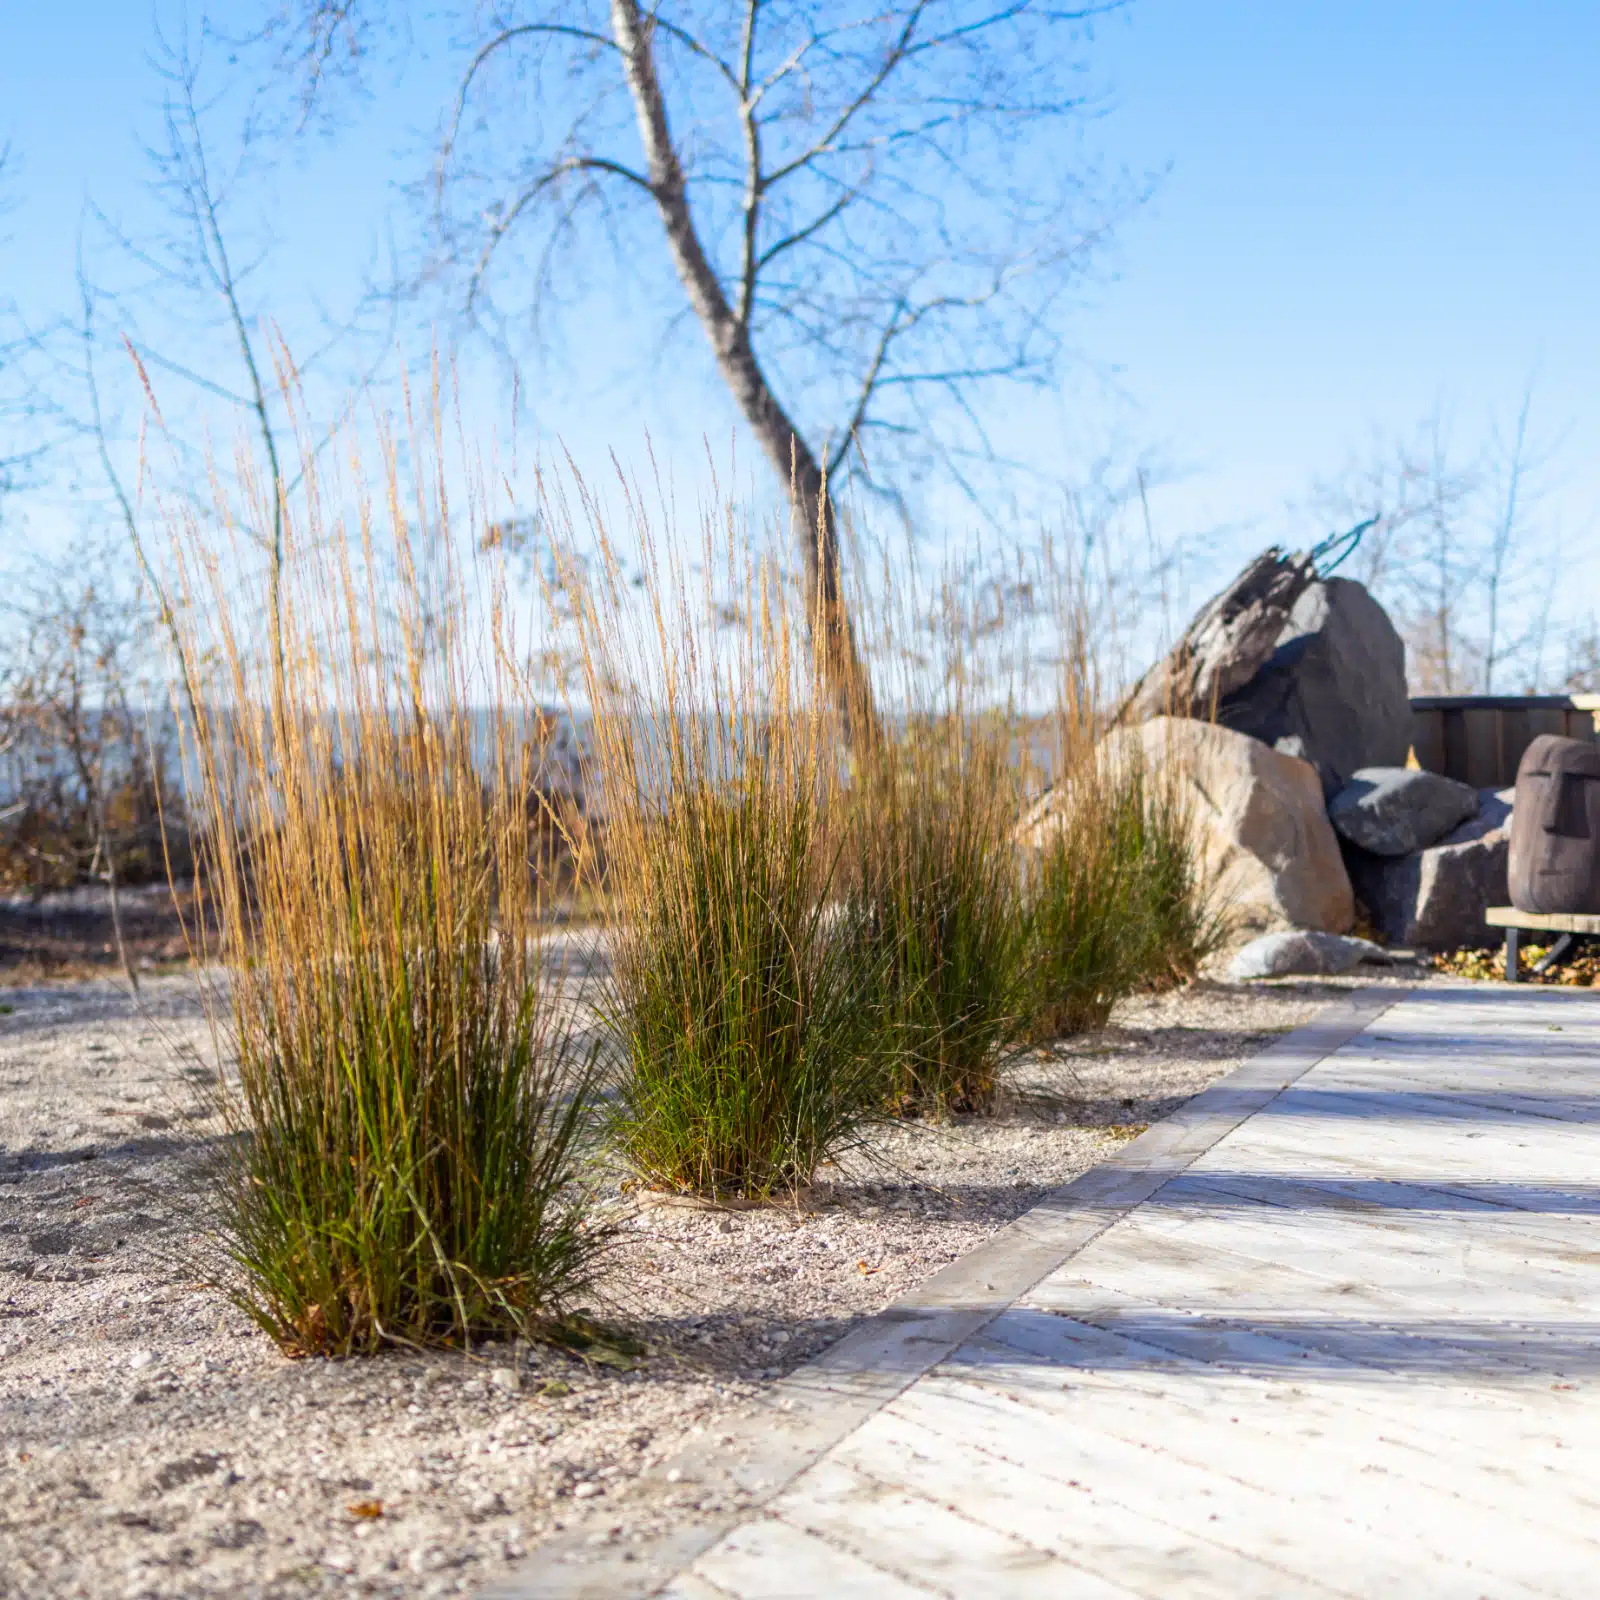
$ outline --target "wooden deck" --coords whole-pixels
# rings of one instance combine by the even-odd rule
[[[944,1596],[1145,1596],[1171,1600],[1279,1600],[1286,1596],[1594,1596],[1600,1583],[1600,1003],[1588,995],[1482,988],[1429,989],[1399,1003],[1242,1120],[894,1395],[652,1592],[684,1600]]]

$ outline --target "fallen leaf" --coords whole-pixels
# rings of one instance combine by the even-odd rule
[[[550,1379],[540,1384],[536,1392],[542,1397],[557,1398],[565,1396],[571,1393],[571,1386],[561,1379]]]
[[[863,1259],[857,1261],[857,1268],[864,1275],[872,1275],[882,1270],[880,1266],[876,1267],[867,1265],[869,1264]]]
[[[348,1513],[359,1519],[376,1519],[382,1517],[384,1513],[383,1503],[376,1499],[354,1501],[347,1506]]]

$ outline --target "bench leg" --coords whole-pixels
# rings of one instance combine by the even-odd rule
[[[1576,945],[1578,936],[1568,932],[1561,935],[1542,958],[1533,966],[1533,973],[1541,975],[1562,964],[1568,957]]]
[[[1514,983],[1519,982],[1519,930],[1513,926],[1505,929],[1505,982]]]

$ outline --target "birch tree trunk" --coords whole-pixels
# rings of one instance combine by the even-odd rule
[[[838,525],[821,464],[777,400],[753,350],[748,328],[732,308],[699,237],[689,205],[683,169],[673,141],[652,48],[651,27],[635,0],[611,0],[611,26],[622,58],[646,156],[649,186],[662,221],[676,269],[712,347],[719,371],[774,469],[790,486],[791,509],[801,549],[802,567],[808,593],[808,622],[829,690],[852,742],[858,746],[875,740],[877,727],[870,686],[843,595]]]

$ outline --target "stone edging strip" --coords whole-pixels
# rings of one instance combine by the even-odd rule
[[[590,1543],[614,1514],[598,1505],[588,1522],[542,1544],[521,1569],[482,1593],[482,1600],[641,1600],[656,1593],[730,1529],[747,1520],[797,1476],[1079,1250],[1178,1175],[1222,1138],[1413,991],[1373,986],[1329,1003],[1313,1020],[1280,1038],[1102,1163],[1077,1178],[764,1392],[745,1416],[730,1421],[722,1443],[696,1442],[639,1480],[684,1510],[683,1526],[643,1544]]]

